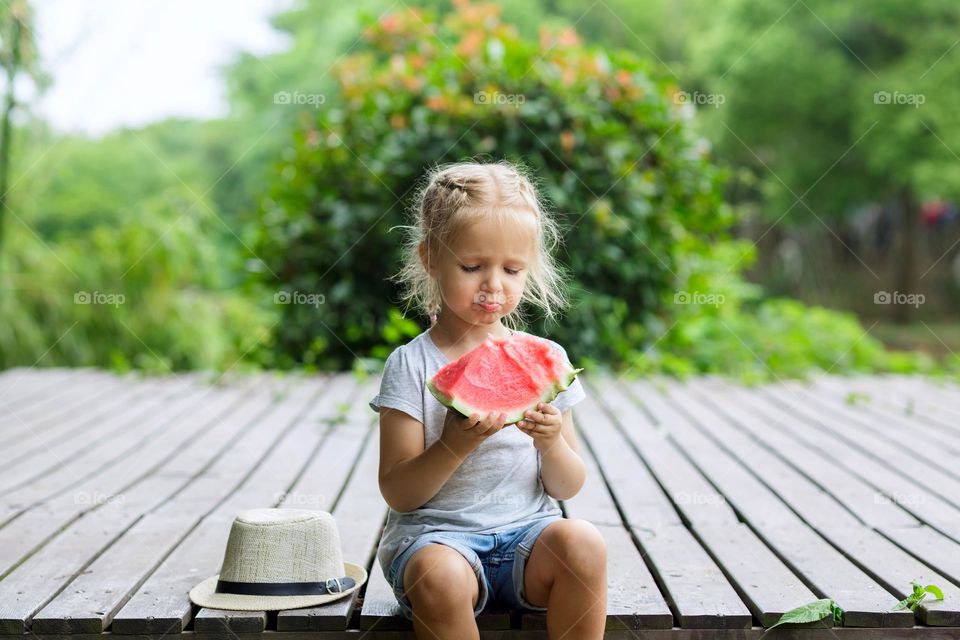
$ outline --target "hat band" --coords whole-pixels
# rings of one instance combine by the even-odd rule
[[[332,593],[339,593],[346,589],[352,588],[355,584],[354,579],[347,576],[343,576],[339,578],[332,578],[322,582],[253,583],[218,580],[216,588],[216,593],[226,593],[242,595],[277,596],[304,595],[312,595]]]

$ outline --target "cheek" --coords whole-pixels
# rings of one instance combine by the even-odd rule
[[[526,277],[521,277],[519,278],[512,278],[507,286],[507,290],[510,295],[510,302],[513,307],[519,304],[521,295],[525,289],[526,281]]]

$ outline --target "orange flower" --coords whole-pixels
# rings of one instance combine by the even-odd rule
[[[564,151],[568,152],[572,150],[575,144],[575,137],[572,131],[566,130],[561,133],[561,145]]]
[[[436,96],[431,96],[426,99],[426,106],[435,111],[441,111],[446,109],[449,105],[449,100],[445,96],[435,95]]]
[[[572,27],[561,30],[558,36],[558,44],[564,46],[575,46],[580,44],[580,39]]]
[[[480,52],[483,41],[483,36],[482,32],[474,30],[466,33],[458,45],[457,49],[457,53],[465,56],[472,57]]]
[[[389,14],[382,17],[380,21],[381,26],[386,33],[392,33],[397,31],[400,25],[400,20],[396,14]]]

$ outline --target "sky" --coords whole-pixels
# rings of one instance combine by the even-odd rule
[[[267,19],[291,3],[287,0],[32,0],[36,16],[36,36],[44,70],[54,78],[51,87],[38,99],[29,88],[20,97],[34,104],[34,110],[59,131],[99,135],[122,126],[139,126],[171,116],[210,118],[227,114],[225,84],[219,76],[217,67],[229,63],[240,49],[263,55],[286,47],[286,37],[272,29]]]

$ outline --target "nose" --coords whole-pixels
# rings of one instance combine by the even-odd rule
[[[485,278],[481,288],[483,292],[491,296],[490,301],[494,301],[499,302],[499,294],[501,290],[500,276],[496,274],[491,274]]]

